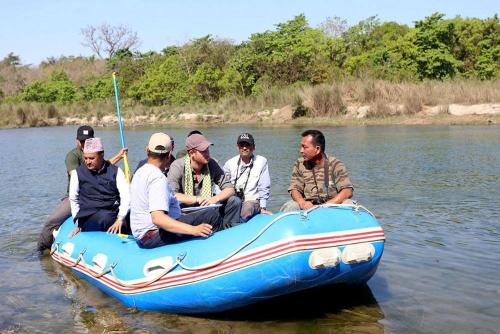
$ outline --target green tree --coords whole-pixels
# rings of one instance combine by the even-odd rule
[[[323,63],[329,56],[329,39],[321,30],[310,28],[304,15],[300,15],[287,22],[278,24],[276,31],[268,31],[251,35],[250,41],[241,45],[234,59],[232,59],[230,67],[240,74],[245,93],[251,92],[254,85],[258,82],[269,81],[270,84],[289,85],[299,81],[312,82],[315,65]]]
[[[417,70],[418,74],[421,79],[441,79],[452,78],[456,75],[462,63],[454,57],[452,53],[452,49],[455,43],[455,23],[443,20],[444,14],[439,13],[435,13],[423,20],[415,22],[415,43],[417,50],[416,56]]]
[[[43,81],[37,80],[26,86],[21,94],[22,100],[26,101],[52,103],[53,102],[60,102],[64,103],[74,101],[76,97],[77,90],[74,84],[69,79],[66,73],[62,70],[54,70],[47,81]]]
[[[128,89],[128,96],[129,96],[143,103],[151,105],[158,105],[167,104],[178,105],[187,103],[192,99],[190,92],[189,77],[179,58],[175,56],[170,56],[165,59],[158,68],[154,66],[148,69],[142,78]]]

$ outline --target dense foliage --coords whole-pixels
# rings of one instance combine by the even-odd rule
[[[146,105],[181,105],[193,102],[212,102],[231,95],[246,96],[257,95],[272,87],[283,87],[294,85],[330,83],[343,78],[366,78],[398,81],[446,80],[456,78],[468,78],[486,80],[500,78],[500,24],[498,15],[485,19],[455,17],[451,19],[445,19],[443,14],[436,13],[415,23],[414,27],[391,22],[380,22],[377,17],[371,17],[347,28],[346,21],[329,19],[318,28],[310,27],[304,15],[300,15],[287,22],[276,25],[276,29],[251,35],[248,40],[237,45],[229,41],[217,39],[209,35],[194,40],[182,46],[168,46],[162,52],[134,53],[126,49],[119,50],[106,60],[106,65],[99,73],[85,76],[79,82],[73,81],[55,62],[53,71],[48,77],[21,84],[18,91],[11,95],[20,100],[52,103],[57,102],[63,103],[80,100],[88,101],[108,98],[114,94],[110,73],[115,70],[120,77],[119,85],[122,97],[128,97]],[[10,54],[0,63],[0,85],[9,69],[21,66],[18,56]],[[10,94],[0,91],[0,99]]]

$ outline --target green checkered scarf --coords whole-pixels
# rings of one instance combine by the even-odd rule
[[[193,173],[190,158],[188,154],[184,158],[185,175],[184,186],[184,193],[188,195],[195,195],[194,188],[192,173]],[[203,181],[201,192],[201,198],[212,198],[212,182],[208,165],[204,166],[202,171],[204,176]]]

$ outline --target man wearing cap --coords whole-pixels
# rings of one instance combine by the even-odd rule
[[[171,140],[169,136],[163,133],[155,133],[150,138],[147,149],[147,163],[138,169],[134,176],[131,186],[131,227],[134,237],[141,248],[153,248],[179,241],[189,236],[207,237],[220,228],[221,218],[217,210],[202,210],[182,215],[179,203],[165,176],[162,172],[165,168],[172,148]]]
[[[242,222],[246,222],[255,215],[259,213],[272,214],[267,209],[267,202],[270,196],[271,182],[268,167],[268,163],[266,158],[262,156],[254,154],[255,148],[255,142],[253,136],[249,133],[243,133],[238,136],[237,143],[239,154],[227,161],[223,167],[224,171],[231,176],[231,183],[235,186],[236,195],[242,200],[242,205],[240,215]]]
[[[336,158],[325,154],[325,136],[318,130],[307,130],[302,133],[302,139],[300,145],[300,152],[302,157],[297,160],[293,168],[291,182],[288,190],[293,198],[282,206],[281,211],[290,211],[302,209],[308,209],[316,205],[327,203],[338,204],[349,201],[353,194],[353,186],[349,178],[347,170],[344,164]]]
[[[49,217],[41,232],[37,247],[38,251],[41,252],[51,247],[53,241],[53,237],[52,233],[54,229],[58,228],[65,220],[71,216],[71,209],[68,196],[70,176],[71,172],[79,166],[84,164],[83,151],[84,143],[86,139],[95,137],[93,128],[87,125],[78,127],[77,131],[76,140],[76,147],[67,153],[65,160],[66,169],[68,177],[68,182],[66,194],[61,200],[59,204]],[[122,148],[119,153],[108,161],[112,164],[116,164],[128,150]]]
[[[228,228],[239,224],[240,220],[240,216],[241,200],[235,194],[234,188],[229,178],[215,160],[210,157],[209,146],[213,144],[207,140],[202,134],[193,134],[186,138],[185,146],[187,152],[187,156],[175,160],[170,167],[168,175],[168,180],[177,197],[182,206],[205,206],[219,203],[223,205],[220,208],[220,213],[223,218],[223,227]],[[220,191],[215,196],[215,184],[219,187]]]
[[[109,162],[104,160],[104,148],[101,138],[90,138],[85,141],[83,152],[84,163],[71,172],[69,192],[69,199],[71,207],[71,212],[73,219],[78,225],[71,233],[72,236],[80,231],[107,231],[111,233],[120,233],[124,219],[128,212],[130,203],[130,192],[129,185],[122,170]]]
[[[187,155],[187,152],[185,148],[182,148],[182,149],[178,151],[175,157],[175,159],[183,158],[183,157]],[[193,130],[189,132],[186,137],[189,137],[194,134],[198,134],[203,135],[201,131],[197,130]]]
[[[166,177],[169,169],[169,168],[173,161],[175,161],[175,158],[173,154],[174,147],[174,138],[170,136],[169,137],[171,141],[171,149],[168,154],[167,160],[163,173]],[[139,162],[134,172],[134,174],[136,173],[138,169],[147,163],[148,159],[149,158],[147,158],[140,161]],[[147,155],[148,148],[147,146],[146,149],[146,153]]]

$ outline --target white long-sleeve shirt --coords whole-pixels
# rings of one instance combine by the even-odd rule
[[[116,178],[116,182],[117,188],[119,192],[120,198],[120,203],[119,210],[117,218],[123,219],[127,214],[130,207],[130,188],[129,184],[126,180],[124,173],[121,168],[118,167]],[[79,212],[80,208],[78,200],[79,192],[79,182],[78,175],[76,170],[72,170],[71,172],[69,190],[69,198],[71,209],[72,217],[75,217],[78,212]]]
[[[230,174],[231,179],[236,191],[244,188],[245,200],[259,200],[260,206],[262,208],[267,208],[267,202],[270,196],[271,181],[269,173],[267,158],[255,154],[249,164],[245,164],[241,160],[238,168],[239,154],[226,162],[223,168],[226,173]],[[235,185],[235,182],[238,175],[238,179]]]

